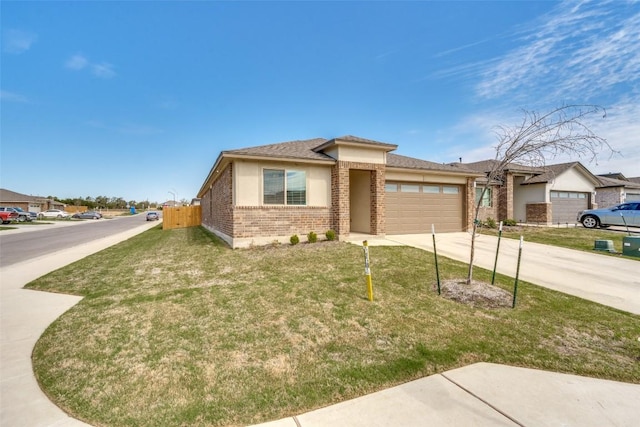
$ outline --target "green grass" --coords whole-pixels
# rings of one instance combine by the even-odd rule
[[[518,226],[513,227],[504,227],[502,237],[517,239],[522,235],[526,241],[551,245],[573,249],[615,256],[622,256],[627,259],[640,260],[640,258],[621,255],[623,244],[623,238],[628,235],[626,232],[612,231],[600,229],[587,229],[580,227],[570,228],[540,227]],[[600,251],[594,251],[594,244],[595,240],[612,240],[616,254]],[[494,235],[498,236],[498,229],[493,229],[483,228],[479,231],[484,234]],[[638,235],[637,233],[640,229],[633,229],[632,235]]]
[[[636,383],[640,383],[640,317],[522,282],[519,286],[517,308],[485,309],[461,304],[437,296],[432,254],[408,247],[370,247],[375,302],[367,301],[362,248],[337,242],[231,250],[202,228],[162,231],[160,226],[30,283],[29,288],[82,295],[86,298],[48,327],[33,351],[35,375],[48,396],[68,413],[97,426],[212,426],[245,425],[294,415],[439,372],[481,361],[529,367]],[[441,257],[439,263],[443,279],[465,277],[465,265]],[[498,275],[498,285],[511,291],[513,280]],[[476,268],[476,278],[490,281],[490,273]]]

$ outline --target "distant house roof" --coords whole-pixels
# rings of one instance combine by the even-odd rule
[[[617,179],[613,178],[610,178],[606,176],[598,175],[597,177],[600,182],[599,188],[605,188],[620,187],[627,188],[640,189],[640,182],[637,183],[626,180]]]
[[[452,164],[442,164],[423,160],[405,156],[389,153],[387,156],[387,167],[394,168],[414,169],[423,170],[443,172],[447,172],[462,173],[474,175],[480,175],[479,171],[472,170],[464,165]]]
[[[618,173],[599,174],[598,176],[601,177],[609,178],[618,180],[622,180],[626,181],[628,180],[623,174],[618,172]]]
[[[480,172],[487,173],[491,172],[500,162],[497,160],[492,159],[469,163],[461,163],[466,167],[473,170]],[[538,167],[534,167],[520,164],[516,163],[509,163],[504,170],[506,171],[518,173],[540,173],[544,172],[544,168]]]
[[[638,183],[640,184],[640,177],[630,177],[632,178],[627,178],[627,180],[631,182]]]
[[[522,173],[534,175],[524,181],[521,185],[547,183],[551,181],[557,176],[572,168],[577,168],[595,185],[599,184],[598,179],[586,168],[579,162],[570,162],[566,163],[551,165],[547,165],[543,167],[535,167],[523,165],[515,163],[509,163],[504,172]],[[477,162],[463,164],[468,168],[486,173],[490,172],[500,163],[496,160],[485,160]]]
[[[570,163],[565,163],[545,166],[543,173],[530,178],[523,182],[524,185],[528,184],[545,183],[552,181],[559,175],[572,168],[578,168],[592,181],[594,185],[598,185],[599,182],[595,176],[579,162],[568,162]]]
[[[47,198],[48,197],[28,195],[16,192],[2,188],[0,188],[0,203],[6,204],[15,203],[25,202],[40,203],[49,202],[56,205],[64,206],[64,204]]]

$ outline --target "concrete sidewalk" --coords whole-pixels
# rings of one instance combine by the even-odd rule
[[[384,426],[572,426],[589,427],[612,426],[636,426],[640,417],[640,386],[616,382],[485,363],[479,363],[422,379],[304,414],[264,424],[271,427],[343,426],[347,427]],[[50,402],[40,389],[33,374],[31,363],[31,353],[37,340],[49,324],[79,301],[79,297],[26,290],[22,289],[25,284],[43,275],[128,238],[156,225],[151,223],[119,235],[33,260],[0,269],[2,283],[0,303],[0,426],[76,427],[88,425],[70,417]],[[536,278],[542,274],[540,265],[547,267],[545,257],[555,258],[559,265],[569,265],[569,260],[583,264],[575,254],[557,253],[545,246],[535,258],[529,242],[523,259],[544,263],[531,266],[533,276],[522,279],[547,286]],[[459,259],[468,256],[468,233],[438,235],[437,246],[441,255]],[[391,236],[387,239],[371,239],[369,244],[408,245],[429,249],[430,235],[414,236]],[[495,246],[490,239],[481,238],[478,244],[478,265],[493,264]],[[504,239],[501,248],[500,270],[509,275],[514,246]],[[616,277],[637,271],[638,262],[625,260],[630,264],[607,264],[608,271],[616,271]],[[577,286],[590,295],[599,295],[592,288],[602,288],[598,282],[587,274]],[[563,272],[552,271],[547,279],[551,287],[567,281]],[[614,296],[601,294],[599,298],[620,305],[626,288],[622,287]],[[637,309],[639,288],[637,287],[629,307]],[[613,262],[620,260],[600,255],[592,255]],[[639,278],[636,273],[630,280],[637,286]],[[586,263],[591,264],[597,261],[589,259]]]
[[[28,290],[22,289],[24,285],[39,277],[129,238],[157,225],[154,221],[122,233],[21,263],[11,265],[0,269],[1,286],[0,291],[0,426],[46,426],[66,427],[87,425],[70,417],[51,402],[41,390],[34,376],[31,363],[31,353],[38,338],[53,321],[81,300],[81,297]]]
[[[479,363],[421,379],[365,396],[297,416],[263,424],[259,427],[320,427],[329,426],[352,427],[375,427],[402,426],[406,427],[497,426],[555,426],[598,427],[606,426],[629,427],[638,425],[640,394],[640,386],[628,384],[536,370],[485,363]]]

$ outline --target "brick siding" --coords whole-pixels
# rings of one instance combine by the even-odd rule
[[[305,235],[311,231],[316,232],[319,236],[331,228],[331,217],[330,208],[326,207],[291,206],[235,206],[233,211],[234,228],[232,238],[266,237],[277,236]]]
[[[201,202],[202,212],[202,224],[207,228],[214,231],[218,231],[228,236],[232,237],[234,232],[233,209],[232,175],[233,165],[229,164],[220,174],[220,175],[202,198]]]
[[[607,207],[611,206],[616,204],[623,203],[622,197],[623,193],[623,187],[613,187],[611,188],[600,188],[596,190],[596,201],[598,206]]]
[[[551,224],[552,220],[552,203],[530,203],[526,205],[526,221],[530,223]]]

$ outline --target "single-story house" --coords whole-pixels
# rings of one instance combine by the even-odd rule
[[[64,210],[66,205],[57,201],[40,196],[33,196],[19,193],[5,189],[0,189],[0,205],[7,207],[18,207],[28,212],[34,212],[36,213],[50,209],[57,209]]]
[[[391,153],[397,145],[350,136],[331,139],[320,138],[279,143],[221,152],[196,196],[201,199],[203,226],[215,233],[235,248],[255,244],[264,244],[274,241],[287,242],[294,233],[303,240],[311,230],[321,236],[328,230],[334,230],[339,240],[353,232],[381,236],[389,234],[429,233],[433,223],[437,232],[468,230],[471,223],[474,194],[474,181],[483,175],[463,167],[435,163]]]
[[[635,201],[640,201],[640,182],[634,182],[634,178],[627,178],[621,173],[605,174],[596,176],[601,183],[596,190],[596,201],[600,207],[607,207],[621,203]]]
[[[562,223],[575,223],[578,211],[598,207],[595,199],[596,188],[601,182],[578,161],[541,167],[533,167],[512,163],[502,170],[496,181],[489,185],[489,189],[481,205],[481,217],[491,217],[498,220],[513,219],[522,223],[536,223],[548,225]],[[473,163],[464,163],[465,167],[488,175],[498,161],[486,160]],[[477,191],[486,183],[486,177],[484,181],[479,180]]]

